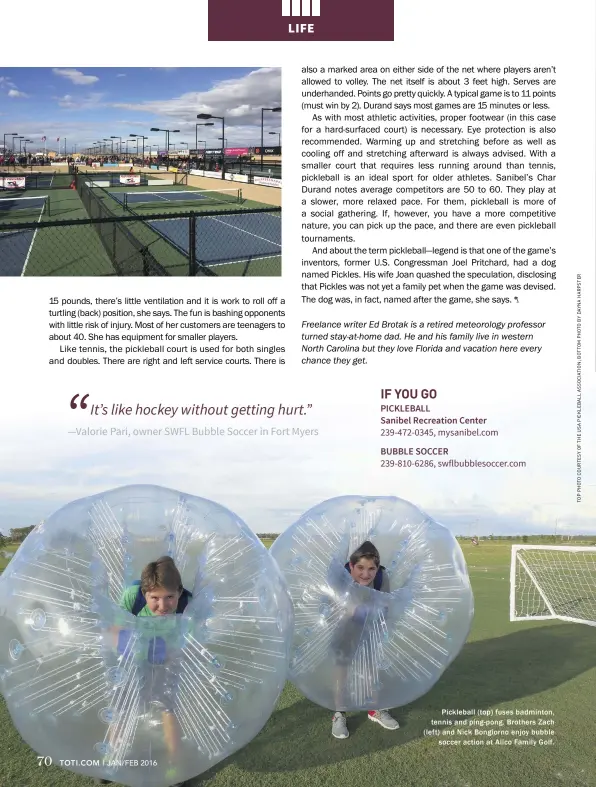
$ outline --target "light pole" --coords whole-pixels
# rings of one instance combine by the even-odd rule
[[[223,146],[223,140],[225,140],[225,118],[220,116],[214,116],[210,114],[205,113],[197,114],[197,118],[203,120],[218,119],[222,121],[222,136],[218,139],[222,139],[222,144]],[[225,158],[224,147],[222,146],[221,153],[222,161],[221,176],[223,180],[225,177],[225,173],[224,160]]]
[[[13,140],[14,145],[16,146],[16,142],[18,139],[19,141],[19,154],[20,156],[21,148],[22,141],[25,137],[22,135],[18,136],[15,136]],[[13,153],[16,154],[16,147],[13,149]]]
[[[122,137],[121,137],[117,135],[111,135],[110,139],[118,139],[119,141],[119,159],[122,154]]]
[[[137,139],[137,155],[138,153],[138,139],[141,138],[142,140],[142,156],[143,164],[144,162],[145,140],[149,138],[143,135],[135,134],[131,133],[129,136],[138,138]]]
[[[276,113],[281,111],[281,106],[277,107],[271,108],[261,108],[261,170],[263,167],[263,157],[264,135],[264,112],[267,111],[276,112]]]
[[[112,138],[104,138],[103,141],[111,143],[111,151],[112,159],[114,156],[114,143]]]
[[[206,153],[206,148],[207,142],[203,140],[198,140],[197,138],[196,143],[196,156],[197,164],[199,163],[198,144],[200,141],[203,145],[203,164],[205,167]]]
[[[213,123],[210,122],[206,123],[196,123],[195,126],[195,148],[197,152],[197,161],[198,159],[198,127],[201,126],[212,126],[215,124]],[[204,152],[206,149],[206,142],[204,142]],[[205,151],[204,153],[204,160],[205,158]]]
[[[180,133],[180,130],[174,130],[155,128],[150,128],[151,131],[161,132],[165,132],[166,136],[165,140],[166,144],[166,166],[170,167],[169,166],[169,149],[170,145],[169,138],[170,133]]]
[[[14,132],[16,133],[5,133],[3,136],[3,155],[6,156],[6,137],[18,137],[18,133]],[[11,143],[11,151],[12,149],[12,141]]]

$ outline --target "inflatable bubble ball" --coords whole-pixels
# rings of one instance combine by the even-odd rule
[[[29,534],[0,578],[0,686],[14,723],[24,740],[38,753],[76,772],[136,787],[165,787],[196,776],[248,743],[267,722],[286,680],[293,627],[292,605],[283,578],[264,545],[235,514],[215,502],[155,486],[128,486],[78,500],[60,509]],[[143,592],[139,583],[144,567],[163,556],[172,558],[185,587]]]
[[[295,624],[289,678],[308,699],[332,710],[375,710],[406,705],[427,692],[457,655],[467,638],[473,616],[473,597],[463,556],[457,541],[449,531],[407,501],[394,497],[368,497],[346,496],[329,499],[308,511],[274,541],[271,551],[286,580],[294,603]],[[381,567],[369,585],[353,580],[348,558],[368,540],[379,552]],[[374,573],[375,562],[370,558],[358,563]]]

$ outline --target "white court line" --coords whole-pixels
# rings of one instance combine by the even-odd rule
[[[21,275],[24,276],[29,260],[33,246],[38,231],[37,227],[34,232],[33,236],[26,258]],[[45,207],[45,203],[42,207],[39,218],[38,217],[37,223],[39,224],[42,218]]]
[[[240,228],[221,220],[213,217],[202,217],[207,218],[212,220],[223,224],[227,226],[250,235],[257,238],[265,241],[273,245],[275,245],[281,248],[281,244],[279,244],[267,238],[260,236],[256,235],[256,234]],[[241,213],[237,215],[242,215]]]
[[[204,261],[202,264],[203,266],[213,268],[222,266],[242,264],[251,263],[256,261],[265,260],[271,260],[275,255],[266,255],[268,256],[251,257],[249,256],[232,260],[220,261],[222,262],[216,261],[211,263],[208,261]]]

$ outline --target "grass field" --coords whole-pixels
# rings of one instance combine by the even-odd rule
[[[586,787],[596,784],[596,763],[593,736],[596,725],[596,629],[590,626],[552,622],[509,623],[508,616],[510,542],[482,541],[479,547],[463,546],[475,595],[475,620],[466,646],[433,689],[414,703],[393,711],[402,728],[395,733],[368,722],[364,713],[348,714],[350,737],[344,741],[331,738],[331,713],[309,702],[288,683],[275,710],[260,734],[245,748],[190,783],[214,787],[442,787]],[[445,708],[492,710],[541,709],[553,711],[554,744],[530,746],[471,745],[439,746],[439,738],[424,735]],[[92,781],[55,767],[39,768],[36,755],[21,739],[2,704],[0,712],[2,751],[0,787],[87,787]]]

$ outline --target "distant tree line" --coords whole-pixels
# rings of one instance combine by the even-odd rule
[[[275,540],[280,534],[278,533],[257,533],[258,538],[263,539]]]
[[[12,528],[7,535],[0,533],[0,548],[1,548],[11,543],[22,543],[26,537],[34,528],[33,524],[32,526],[17,528]]]

